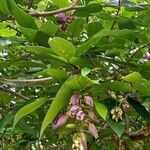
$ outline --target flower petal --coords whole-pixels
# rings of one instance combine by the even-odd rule
[[[52,125],[52,128],[55,129],[60,127],[64,125],[67,121],[69,117],[65,114],[67,113],[63,113],[59,115],[57,119],[56,119]]]

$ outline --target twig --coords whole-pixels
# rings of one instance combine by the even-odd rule
[[[5,93],[10,93],[10,94],[21,98],[25,100],[29,100],[29,98],[23,95],[13,91],[7,88],[1,87],[0,86],[0,91],[7,92]]]
[[[116,18],[111,27],[111,30],[113,30],[116,23],[118,19],[120,10],[121,10],[121,0],[119,0],[118,3],[118,7],[116,15],[117,19]]]
[[[80,0],[76,0],[71,6],[65,8],[52,11],[46,12],[32,12],[28,13],[32,16],[37,17],[45,17],[55,15],[60,13],[65,12],[72,10],[75,10],[84,7],[82,6],[76,6]]]
[[[29,14],[34,17],[45,17],[55,15],[60,13],[65,12],[72,10],[76,10],[83,7],[84,6],[72,6],[74,5],[67,7],[65,8],[52,11],[46,12],[30,12]]]
[[[32,79],[27,80],[29,79],[22,79],[24,80],[18,79],[3,79],[3,81],[10,82],[18,84],[38,84],[47,82],[53,79],[52,77],[48,77],[46,78]]]
[[[148,46],[150,46],[150,42],[138,48],[137,49],[130,57],[129,59],[133,58],[139,51],[147,47]]]

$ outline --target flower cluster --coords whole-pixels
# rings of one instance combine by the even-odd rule
[[[113,121],[114,119],[117,123],[120,118],[122,120],[123,111],[122,110],[119,106],[117,107],[116,107],[111,110],[112,117]]]
[[[88,132],[96,138],[98,138],[98,131],[94,123],[99,123],[99,120],[95,114],[93,110],[94,102],[93,103],[93,98],[91,96],[87,96],[76,94],[71,96],[69,105],[67,111],[64,112],[60,114],[54,122],[53,121],[52,128],[54,129],[58,128],[64,125],[67,127],[67,122],[69,118],[72,118],[78,122],[75,123],[82,123],[81,126],[83,125],[84,128],[88,130]],[[73,143],[77,145],[77,142]]]

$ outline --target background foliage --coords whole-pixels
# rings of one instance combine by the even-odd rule
[[[0,149],[6,150],[35,149],[59,149],[63,150],[73,149],[77,149],[76,144],[79,143],[81,149],[97,150],[101,149],[112,150],[131,149],[135,150],[139,149],[148,150],[150,145],[150,111],[150,52],[150,2],[147,0],[112,0],[108,1],[100,0],[83,0],[79,1],[57,0],[0,0],[0,95]]]

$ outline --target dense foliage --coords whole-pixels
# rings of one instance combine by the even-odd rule
[[[5,150],[22,150],[26,149],[51,150],[67,150],[71,149],[76,150],[116,150],[131,150],[148,150],[150,145],[150,66],[150,4],[149,0],[112,0],[108,1],[100,0],[76,0],[78,1],[60,0],[0,0],[0,101],[0,149]]]

